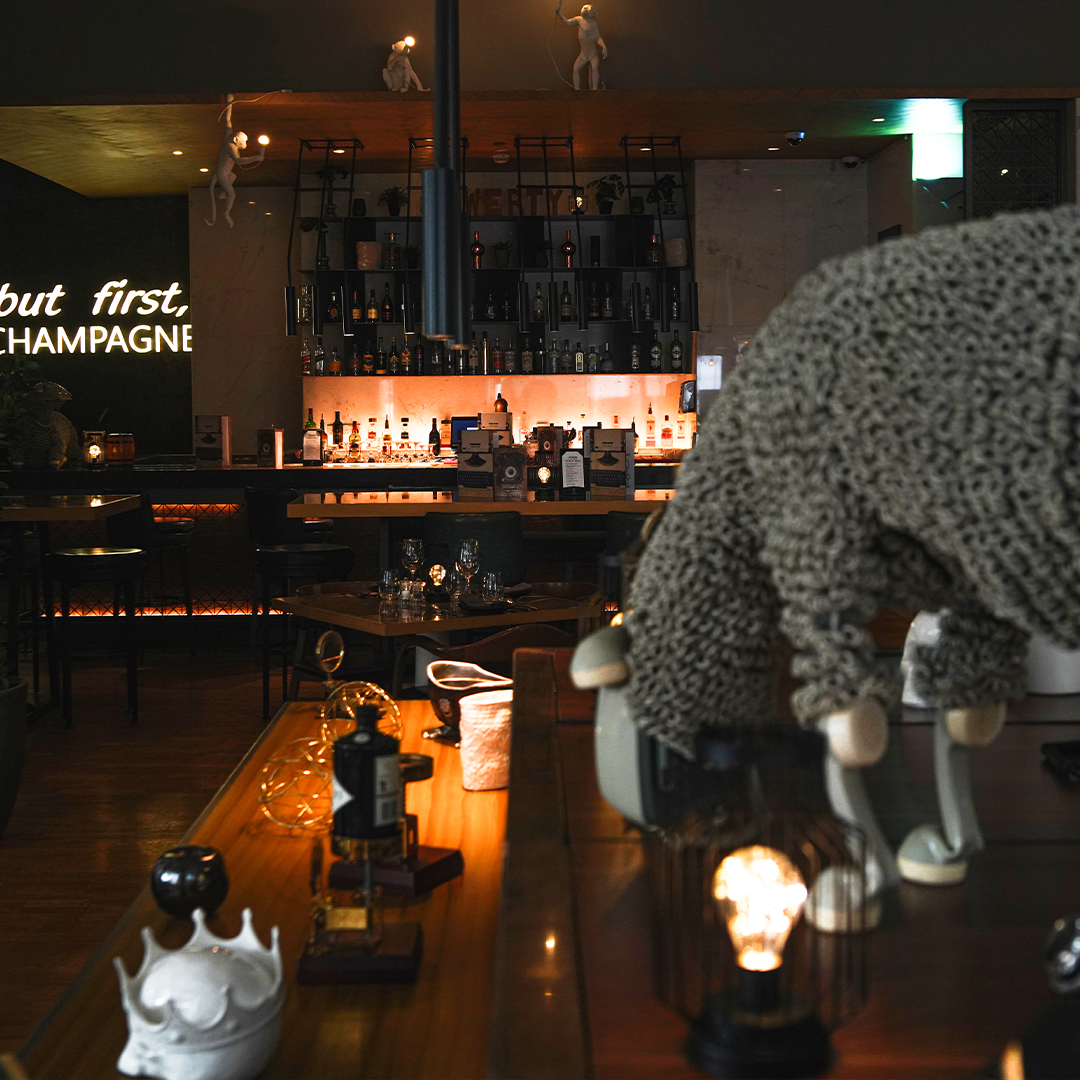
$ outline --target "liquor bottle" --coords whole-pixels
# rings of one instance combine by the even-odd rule
[[[654,318],[651,296],[651,291],[649,287],[646,287],[645,294],[642,304],[642,319],[650,321]]]
[[[588,315],[590,319],[598,319],[601,315],[601,311],[600,302],[595,282],[591,282],[589,287],[588,310]],[[610,286],[605,287],[610,288]]]
[[[494,413],[504,413],[508,412],[508,402],[502,396],[500,391],[499,391],[493,406]]]
[[[531,340],[526,336],[521,353],[521,370],[523,374],[530,374],[533,372],[534,358]]]
[[[640,346],[636,335],[631,345],[630,358],[630,368],[632,372],[636,372],[640,370]]]
[[[321,440],[321,452],[322,460],[325,461],[327,457],[327,444],[328,438],[325,425],[324,415],[320,414],[319,429]]]
[[[392,435],[391,435],[388,415],[385,416],[384,428],[382,438],[382,452],[388,458],[392,455],[393,445]]]
[[[564,344],[560,359],[560,369],[562,373],[568,374],[573,373],[574,367],[574,359],[572,351],[570,349],[568,339],[564,339]]]
[[[662,345],[658,337],[654,335],[654,339],[650,348],[650,369],[654,372],[660,372],[662,369]]]
[[[504,370],[506,374],[513,374],[517,373],[518,365],[518,358],[513,335],[508,339],[508,343],[504,353]]]
[[[532,317],[533,321],[542,323],[545,319],[546,315],[546,301],[539,282],[536,287],[536,291],[532,303]]]
[[[660,444],[662,448],[671,448],[673,445],[673,435],[669,415],[665,414],[663,424],[661,428],[661,433]]]
[[[412,452],[411,440],[408,428],[408,418],[403,416],[401,419],[401,430],[398,447],[399,451],[406,453]]]
[[[483,375],[487,375],[491,373],[491,366],[490,345],[488,340],[487,331],[483,331],[479,352],[479,373]]]
[[[384,377],[387,373],[387,363],[383,343],[383,339],[379,336],[377,352],[375,359],[375,375]]]
[[[326,364],[321,335],[316,336],[316,342],[312,362],[312,370],[315,375],[320,376],[325,375],[325,366]]]
[[[655,448],[656,444],[656,420],[652,410],[651,400],[648,406],[648,412],[646,418],[646,442],[645,444],[647,448]]]
[[[362,321],[363,317],[360,306],[357,290],[354,289],[352,293],[351,318],[353,323]]]
[[[500,344],[500,339],[496,337],[491,356],[491,364],[493,373],[498,374],[502,374],[504,370],[504,353]]]
[[[349,439],[348,452],[352,455],[359,454],[361,447],[361,442],[360,433],[357,420],[353,419]]]
[[[331,426],[332,440],[333,445],[337,447],[341,447],[343,443],[343,437],[344,427],[340,417],[340,411],[335,411],[335,418]]]
[[[573,298],[568,288],[568,283],[564,280],[562,291],[560,297],[560,318],[565,321],[572,320],[574,316],[573,303]]]
[[[516,316],[514,310],[513,297],[510,292],[505,292],[501,302],[501,316],[503,320],[508,322],[514,320]]]
[[[304,431],[313,430],[317,430],[317,425],[313,416],[313,408],[308,408],[308,417],[304,424]]]
[[[586,358],[586,369],[587,373],[594,374],[599,372],[600,357],[594,343],[590,345]]]
[[[614,306],[610,283],[605,283],[605,288],[602,306],[602,316],[606,319],[614,319]]]
[[[301,354],[301,361],[302,375],[307,376],[311,375],[312,371],[311,364],[311,353],[308,340],[304,338]]]
[[[356,376],[360,374],[360,369],[361,363],[359,355],[359,346],[355,341],[351,347],[350,355],[346,374],[350,376]]]
[[[329,321],[340,321],[341,315],[341,307],[337,291],[332,289],[326,311],[326,316]]]
[[[388,360],[388,372],[390,376],[395,376],[399,374],[400,360],[396,345],[396,336],[393,336],[391,348]]]
[[[385,282],[384,299],[382,305],[382,321],[385,323],[392,322],[394,317],[393,306],[390,293],[390,282]]]
[[[573,257],[576,251],[576,246],[571,239],[571,232],[568,228],[566,232],[566,238],[564,242],[561,246],[561,251],[565,261],[565,268],[572,268],[573,264]]]
[[[474,241],[470,248],[470,252],[473,262],[473,268],[477,270],[481,268],[481,262],[485,249],[484,245],[480,243],[478,231],[474,232]]]
[[[426,374],[425,367],[426,351],[422,338],[418,334],[417,342],[412,351],[413,365],[413,374],[420,375]]]
[[[676,328],[669,352],[672,373],[683,371],[683,348],[678,336],[678,331]]]
[[[328,368],[329,374],[335,376],[341,376],[342,372],[342,367],[338,351],[336,346],[332,347]]]
[[[544,358],[544,370],[546,374],[553,375],[557,373],[559,369],[559,358],[560,356],[558,344],[553,337],[551,340],[551,347]]]
[[[468,352],[467,371],[469,375],[476,375],[480,374],[480,356],[476,341],[475,331],[473,330],[470,347]]]
[[[657,234],[652,234],[651,239],[645,250],[645,263],[649,266],[661,266],[663,262],[663,249],[659,241]]]
[[[585,369],[585,354],[580,341],[576,343],[574,354],[574,373],[583,373]]]
[[[441,342],[436,341],[431,348],[430,365],[430,373],[433,375],[439,375],[443,374],[442,348]]]
[[[669,308],[671,321],[680,321],[681,317],[681,303],[678,284],[674,282],[671,287],[670,308]]]
[[[400,371],[401,375],[408,376],[412,374],[412,355],[408,345],[408,339],[407,336],[403,338],[403,345],[400,356]]]
[[[431,430],[428,436],[428,449],[429,455],[436,457],[441,455],[442,443],[436,416],[433,417]]]
[[[298,322],[302,324],[311,324],[313,313],[312,293],[311,286],[305,285],[301,287],[301,292],[298,305]]]
[[[375,368],[375,363],[374,356],[370,347],[370,343],[366,343],[362,359],[362,366],[363,374],[368,375],[374,374]]]
[[[378,321],[379,315],[379,311],[374,288],[372,288],[370,294],[367,306],[366,316],[368,321],[373,322]]]
[[[496,312],[496,307],[493,295],[490,291],[488,297],[484,310],[484,318],[489,321],[495,321],[497,317]]]
[[[678,414],[676,421],[676,437],[677,445],[681,447],[686,445],[687,433],[687,417],[683,414]]]
[[[369,417],[367,431],[367,448],[372,451],[378,450],[378,432],[377,417]],[[357,423],[354,420],[354,429]],[[357,436],[359,439],[359,432],[357,431]]]

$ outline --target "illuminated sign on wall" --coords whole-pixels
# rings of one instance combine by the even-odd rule
[[[176,280],[164,288],[147,289],[129,288],[128,278],[106,281],[94,294],[90,315],[101,317],[101,322],[72,324],[72,314],[64,312],[61,302],[67,295],[63,285],[58,284],[48,291],[20,292],[9,282],[0,283],[0,320],[36,320],[33,324],[22,322],[5,326],[0,322],[0,355],[19,352],[34,355],[45,353],[57,355],[65,353],[190,353],[192,349],[192,325],[180,321],[190,308],[180,301],[184,290]],[[129,319],[157,315],[156,320],[131,326],[106,323],[104,316],[125,316]],[[41,319],[55,320],[42,326]]]

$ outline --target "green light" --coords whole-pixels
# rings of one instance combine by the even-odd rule
[[[912,180],[930,180],[945,177],[963,177],[963,137],[961,133],[917,132],[912,134]]]

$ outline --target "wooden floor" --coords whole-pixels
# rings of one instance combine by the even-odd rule
[[[56,711],[38,722],[31,731],[21,792],[0,847],[0,1051],[18,1048],[138,894],[156,857],[181,837],[261,732],[261,684],[257,659],[248,650],[209,650],[193,656],[184,649],[143,653],[140,669],[140,722],[134,727],[123,718],[124,668],[108,658],[75,666],[74,682],[75,726],[66,731]]]

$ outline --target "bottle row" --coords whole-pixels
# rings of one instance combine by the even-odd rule
[[[681,267],[686,265],[685,242],[680,238],[668,242],[668,251],[654,232],[641,253],[640,263],[636,256],[633,260],[634,265],[659,268],[666,265]],[[557,247],[554,265],[566,269],[575,269],[575,255],[578,249],[572,239],[571,230],[567,229],[565,241]],[[480,240],[479,231],[474,231],[474,240],[469,250],[472,270],[486,269],[483,261],[487,248]],[[384,268],[400,268],[400,252],[392,254],[397,245],[393,243],[395,234],[391,234],[384,248],[384,264]],[[510,241],[500,240],[493,246],[497,256],[496,269],[507,269],[509,253],[513,245]],[[595,235],[590,237],[590,265],[598,268],[601,264],[601,238]],[[499,266],[500,254],[505,254],[507,262]],[[584,257],[576,264],[585,267]],[[541,265],[547,266],[546,258]]]
[[[607,342],[601,352],[593,342],[584,347],[579,340],[572,350],[566,337],[560,350],[555,336],[546,350],[542,340],[523,339],[519,348],[512,334],[504,346],[497,335],[491,343],[485,330],[479,342],[473,330],[470,348],[466,350],[448,350],[439,341],[426,347],[421,337],[411,349],[406,335],[399,351],[396,335],[392,336],[389,353],[384,350],[384,338],[378,338],[377,349],[353,343],[348,358],[343,361],[335,345],[327,356],[321,336],[316,336],[313,350],[305,338],[301,353],[301,376],[362,376],[564,374],[616,374],[616,359]],[[654,335],[644,354],[636,335],[629,348],[628,364],[618,366],[632,373],[680,373],[686,370],[683,344],[676,329],[666,350],[659,337]]]

